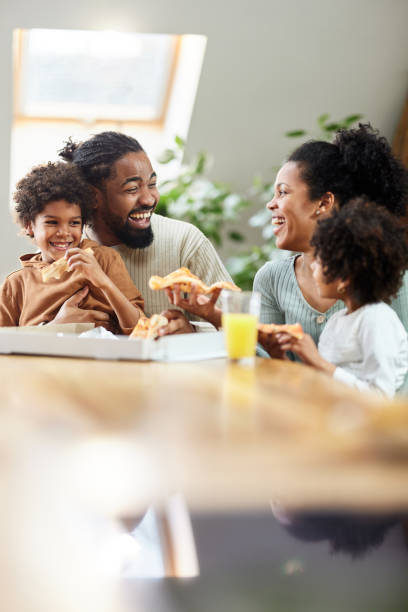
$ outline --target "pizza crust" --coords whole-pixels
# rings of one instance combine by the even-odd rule
[[[42,278],[43,282],[48,282],[52,278],[59,280],[64,272],[69,271],[67,260],[63,257],[57,260],[56,260],[41,270],[42,274]],[[86,252],[93,253],[93,249],[89,247],[83,250]]]
[[[154,338],[158,337],[158,333],[160,329],[168,324],[168,319],[162,315],[154,314],[150,319],[146,317],[141,317],[132,332],[129,337],[132,338],[138,337],[141,338]]]
[[[297,339],[303,339],[304,333],[302,327],[299,323],[294,324],[258,324],[258,330],[263,333],[270,334],[286,333]]]
[[[156,276],[152,276],[149,281],[149,287],[153,290],[158,290],[168,288],[173,289],[175,284],[180,285],[180,290],[187,293],[191,292],[192,286],[196,286],[200,293],[207,294],[211,293],[217,289],[225,289],[233,291],[240,291],[239,287],[232,283],[231,282],[221,281],[214,283],[210,286],[208,286],[189,270],[188,268],[182,267],[164,277]]]

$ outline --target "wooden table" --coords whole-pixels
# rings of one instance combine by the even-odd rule
[[[273,499],[291,507],[334,508],[370,510],[408,509],[408,402],[390,402],[356,392],[302,365],[282,361],[257,359],[255,368],[245,368],[219,360],[178,364],[101,361],[39,357],[3,356],[0,360],[0,395],[3,425],[13,423],[8,441],[15,439],[17,443],[30,427],[51,440],[59,439],[66,452],[73,448],[72,456],[82,488],[94,503],[104,504],[109,512],[125,514],[136,512],[149,502],[162,498],[175,491],[183,492],[191,509],[220,511],[262,509]]]

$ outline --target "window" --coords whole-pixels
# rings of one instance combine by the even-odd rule
[[[195,98],[206,44],[205,36],[187,35],[143,34],[130,33],[32,29],[14,31],[14,116],[12,132],[11,187],[34,165],[57,159],[57,152],[68,138],[82,140],[100,131],[109,130],[121,131],[137,138],[153,159],[172,144],[176,135],[186,139]]]
[[[20,76],[19,94],[17,98],[16,116],[23,118],[53,118],[76,119],[86,121],[104,120],[139,121],[162,121],[165,114],[169,90],[172,84],[180,36],[99,32],[44,30],[20,31],[18,38],[19,52],[17,71]]]

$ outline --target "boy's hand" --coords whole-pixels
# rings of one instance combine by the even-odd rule
[[[85,323],[89,322],[96,323],[109,322],[109,314],[101,311],[81,309],[80,305],[87,295],[90,289],[86,286],[78,291],[64,302],[58,312],[54,320],[48,323],[49,325],[59,323]]]
[[[221,327],[221,310],[215,306],[217,300],[221,292],[221,289],[217,289],[212,292],[209,297],[199,292],[197,287],[193,282],[188,298],[183,298],[181,295],[180,285],[175,284],[173,289],[167,288],[165,290],[171,304],[179,307],[203,319],[208,321],[217,328]]]
[[[285,333],[279,333],[277,336],[277,340],[280,346],[283,351],[292,351],[306,364],[311,366],[328,374],[332,375],[336,367],[322,358],[313,339],[310,335],[306,334],[300,339],[295,338]]]
[[[83,249],[77,248],[73,248],[66,251],[65,256],[67,260],[68,266],[71,271],[75,270],[79,270],[94,287],[102,289],[106,288],[109,285],[110,281],[108,277],[102,269],[92,253]]]

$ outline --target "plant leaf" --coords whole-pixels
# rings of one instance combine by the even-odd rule
[[[341,128],[341,124],[334,122],[333,122],[326,125],[325,125],[324,129],[329,132],[334,132],[340,129]]]
[[[179,149],[184,149],[185,146],[185,142],[181,137],[176,135],[174,140],[175,142],[175,143]]]
[[[345,127],[350,127],[350,126],[358,121],[363,118],[363,115],[361,114],[356,114],[348,116],[343,120]]]
[[[329,118],[331,116],[327,113],[324,113],[317,118],[317,124],[323,128],[326,122]]]
[[[300,137],[306,135],[307,132],[304,130],[293,130],[285,133],[285,136],[290,138],[295,137]]]
[[[231,231],[228,233],[228,237],[232,240],[238,242],[243,242],[244,240],[244,236],[239,232],[235,231]]]

